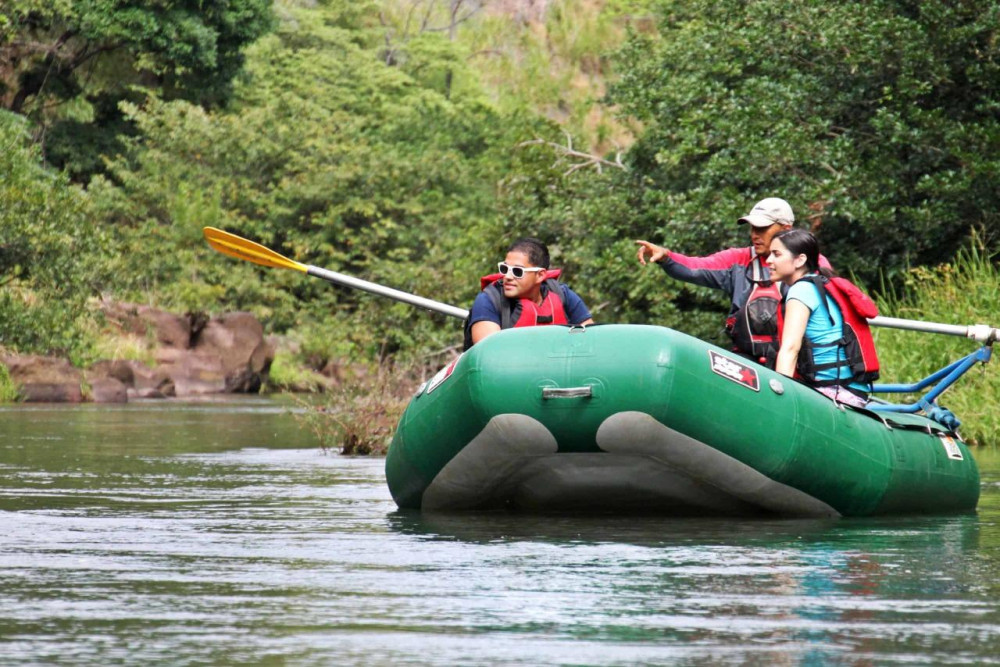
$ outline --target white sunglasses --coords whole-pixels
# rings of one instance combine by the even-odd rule
[[[501,261],[498,265],[498,269],[501,274],[505,276],[509,273],[513,278],[518,279],[523,278],[525,272],[541,272],[547,270],[539,267],[529,267],[511,266]]]

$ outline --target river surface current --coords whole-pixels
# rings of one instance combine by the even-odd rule
[[[384,483],[384,459],[349,458],[321,450],[282,405],[262,398],[225,402],[132,404],[125,406],[24,406],[0,408],[0,665],[148,665],[152,664],[429,665],[987,664],[1000,662],[1000,455],[995,447],[976,450],[984,491],[976,515],[830,520],[747,520],[524,516],[504,514],[429,516],[398,512]]]

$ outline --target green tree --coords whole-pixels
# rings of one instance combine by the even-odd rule
[[[781,195],[792,203],[799,219],[817,231],[836,266],[870,277],[879,270],[893,274],[909,265],[949,261],[972,227],[982,226],[993,239],[1000,233],[1000,188],[1000,5],[988,0],[904,2],[897,0],[842,2],[766,0],[664,0],[658,4],[662,16],[659,38],[634,34],[620,54],[621,78],[610,99],[646,125],[646,131],[629,154],[633,216],[623,230],[630,236],[652,237],[684,251],[705,252],[743,238],[733,222],[755,199]]]
[[[223,226],[301,260],[451,303],[468,303],[478,287],[477,277],[495,260],[496,209],[496,185],[518,153],[517,143],[540,127],[536,121],[513,113],[501,114],[485,100],[454,44],[443,35],[427,33],[407,46],[420,54],[387,64],[381,27],[370,23],[356,3],[331,2],[315,7],[281,5],[282,24],[248,51],[247,77],[239,82],[230,108],[209,112],[184,102],[149,102],[125,107],[141,133],[110,171],[114,181],[98,181],[92,188],[107,220],[115,220],[131,237],[132,274],[149,278],[132,288],[148,290],[164,302],[185,307],[248,308],[265,318],[274,332],[296,330],[321,361],[351,349],[359,357],[383,357],[399,350],[414,354],[461,341],[460,324],[417,312],[407,306],[285,272],[242,266],[209,251],[200,237],[201,225]]]
[[[0,111],[0,226],[0,345],[20,352],[68,355],[77,361],[86,356],[91,339],[88,334],[90,318],[87,303],[89,297],[100,295],[108,286],[114,254],[106,250],[106,235],[92,225],[89,201],[82,191],[43,165],[36,147],[32,145],[24,119],[5,111]]]
[[[118,107],[120,100],[141,98],[140,90],[153,91],[167,99],[182,99],[206,106],[216,106],[229,99],[233,79],[242,67],[243,49],[271,27],[273,18],[269,0],[184,0],[166,3],[153,0],[14,0],[0,11],[0,102],[8,110],[31,117],[42,129],[48,160],[82,178],[101,169],[101,155],[115,153],[118,136],[131,132]]]

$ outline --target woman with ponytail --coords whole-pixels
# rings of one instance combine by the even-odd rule
[[[858,407],[866,405],[869,387],[856,381],[845,342],[844,318],[840,307],[822,286],[832,275],[832,271],[820,268],[818,240],[808,231],[793,228],[780,232],[773,237],[767,263],[773,277],[789,286],[782,304],[784,311],[775,371],[791,377],[798,377],[835,401]]]

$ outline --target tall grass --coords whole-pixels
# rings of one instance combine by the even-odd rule
[[[901,290],[889,290],[879,300],[880,313],[887,316],[960,325],[983,324],[1000,327],[1000,271],[993,262],[995,254],[987,251],[981,239],[973,238],[952,264],[931,268],[912,268]],[[976,349],[976,343],[966,339],[944,335],[879,328],[874,333],[882,369],[881,382],[912,382],[924,377]],[[952,410],[962,421],[961,434],[970,443],[981,445],[1000,445],[1000,358],[971,370],[939,398],[938,403]]]
[[[0,363],[0,403],[11,403],[17,401],[19,396],[18,388],[11,377],[8,369],[5,364]]]

